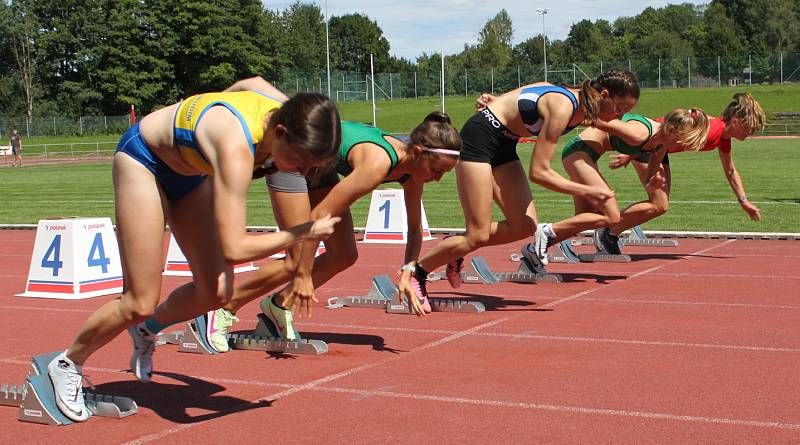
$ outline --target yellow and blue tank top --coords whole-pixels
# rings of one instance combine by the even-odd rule
[[[264,124],[266,116],[269,112],[281,107],[282,102],[258,92],[246,91],[238,92],[227,92],[205,93],[192,96],[184,100],[179,106],[174,119],[174,140],[177,148],[186,162],[209,175],[213,175],[213,169],[199,147],[195,134],[197,126],[206,111],[215,106],[223,106],[229,110],[239,119],[252,153],[255,154],[256,148],[264,136]]]

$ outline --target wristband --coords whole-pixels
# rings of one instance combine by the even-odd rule
[[[402,273],[402,271],[411,271],[412,274],[414,274],[416,270],[416,266],[409,264],[404,264],[400,269]]]
[[[748,201],[747,197],[743,195],[744,196],[738,196],[737,198],[739,203],[744,203]]]

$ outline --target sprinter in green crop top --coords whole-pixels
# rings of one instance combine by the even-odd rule
[[[573,195],[575,216],[555,223],[539,225],[534,242],[525,247],[536,254],[543,263],[547,263],[546,249],[550,246],[586,230],[611,227],[625,216],[647,220],[664,213],[669,204],[669,190],[666,178],[667,173],[661,164],[667,146],[677,145],[684,146],[689,150],[696,150],[702,147],[708,133],[709,121],[701,109],[676,109],[666,115],[663,124],[637,114],[625,114],[618,120],[609,122],[606,128],[587,128],[565,146],[562,153],[562,163],[573,181],[592,186],[609,186],[597,166],[597,162],[604,152],[615,151],[629,155],[640,161],[648,162],[648,169],[639,177],[648,195],[648,200],[635,203],[621,213],[614,198],[607,200],[601,208],[595,208],[584,199]],[[611,239],[610,232],[604,231],[605,242],[597,242],[598,248],[610,254],[620,254],[616,239]],[[610,132],[623,136],[611,136]]]

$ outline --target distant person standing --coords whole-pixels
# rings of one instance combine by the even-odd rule
[[[22,149],[21,144],[21,138],[18,134],[16,128],[13,128],[11,132],[10,141],[10,145],[12,150],[13,158],[12,162],[12,166],[22,166],[22,160],[21,153]]]

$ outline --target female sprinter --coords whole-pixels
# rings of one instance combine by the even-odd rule
[[[737,198],[743,211],[754,221],[759,221],[761,217],[760,209],[748,200],[742,180],[732,158],[731,149],[731,137],[741,141],[762,129],[766,121],[765,113],[759,103],[748,93],[735,93],[733,99],[723,111],[721,118],[711,118],[707,140],[701,151],[709,151],[717,148],[722,166],[729,183]],[[656,209],[644,207],[629,208],[623,213],[621,222],[609,228],[599,230],[595,237],[597,248],[612,253],[620,250],[617,243],[618,235],[624,231],[658,217],[668,210],[668,205]],[[632,158],[623,154],[614,156],[608,166],[613,169],[628,165]],[[671,180],[669,158],[665,155],[664,164],[667,183],[666,190],[669,194]],[[646,166],[642,163],[634,160],[633,164],[641,178]],[[668,153],[675,153],[687,150],[680,146],[668,146]]]
[[[588,128],[569,142],[563,149],[562,160],[565,169],[573,181],[592,186],[608,186],[597,166],[597,162],[604,152],[615,151],[626,154],[639,162],[648,162],[642,173],[641,180],[646,189],[649,199],[632,205],[625,210],[649,207],[654,212],[668,205],[667,174],[660,163],[666,154],[666,147],[681,147],[688,151],[698,151],[704,146],[709,129],[709,120],[700,109],[676,109],[664,116],[662,124],[637,114],[626,114],[618,121],[607,124],[616,127],[617,137],[597,128]],[[585,230],[612,226],[620,222],[620,215],[615,198],[608,199],[600,208],[593,207],[584,199],[574,196],[575,216],[552,224],[541,224],[536,232],[534,251],[546,263],[546,250],[549,246],[569,238]],[[530,244],[526,249],[531,250]]]
[[[590,186],[567,180],[551,168],[550,163],[559,137],[585,121],[592,125],[601,120],[611,120],[630,110],[638,101],[639,87],[635,76],[629,71],[611,70],[592,80],[587,80],[579,87],[556,86],[545,82],[527,85],[495,98],[484,108],[470,118],[461,130],[464,146],[456,168],[457,185],[466,223],[466,235],[449,237],[436,245],[428,254],[418,261],[405,264],[398,285],[400,291],[409,301],[427,299],[425,284],[428,272],[446,263],[448,280],[455,287],[460,286],[460,258],[482,246],[508,243],[533,235],[536,229],[536,212],[523,167],[516,152],[517,141],[523,136],[538,136],[527,176],[534,182],[552,190],[581,197],[597,208],[614,195],[607,186]],[[493,198],[507,219],[499,222],[492,222],[492,202]]]
[[[325,243],[326,252],[314,260],[317,242],[305,243],[301,255],[297,246],[291,250],[286,260],[267,263],[236,288],[232,301],[225,307],[207,316],[215,321],[214,328],[207,333],[212,346],[219,351],[226,351],[228,346],[225,334],[235,320],[235,312],[245,304],[291,279],[295,265],[291,259],[301,257],[293,282],[283,290],[262,300],[261,305],[262,311],[273,323],[283,338],[300,339],[292,321],[292,307],[296,304],[310,316],[315,289],[356,262],[358,254],[353,234],[353,223],[349,208],[355,201],[386,182],[398,182],[403,186],[408,222],[408,240],[405,251],[405,263],[418,258],[422,239],[422,230],[420,202],[425,182],[441,180],[442,175],[455,167],[462,144],[458,131],[453,128],[447,115],[433,111],[411,133],[406,143],[378,129],[352,122],[342,122],[342,141],[339,151],[338,171],[344,178],[340,181],[334,172],[317,179],[307,181],[303,176],[285,172],[270,175],[267,179],[272,202],[281,204],[275,216],[279,226],[286,227],[319,215],[331,214],[341,216],[342,220]],[[431,311],[427,300],[417,303],[416,311]]]
[[[155,335],[166,326],[189,319],[227,302],[233,293],[231,265],[265,257],[293,243],[310,239],[318,240],[330,234],[338,218],[324,217],[277,234],[248,236],[245,229],[247,193],[253,170],[271,158],[281,169],[305,171],[311,166],[328,164],[334,157],[340,141],[340,124],[337,109],[326,96],[301,93],[284,103],[251,90],[256,89],[283,96],[261,78],[243,80],[222,93],[199,94],[149,114],[124,134],[117,148],[113,163],[117,231],[124,274],[124,290],[121,297],[104,305],[85,322],[73,344],[49,364],[48,369],[60,410],[73,421],[84,421],[91,415],[84,403],[81,387],[82,367],[89,356],[127,328],[134,341],[134,355],[130,363],[137,378],[143,382],[150,381]],[[191,267],[195,281],[178,288],[156,309],[161,289],[161,270],[165,221],[169,225]]]

